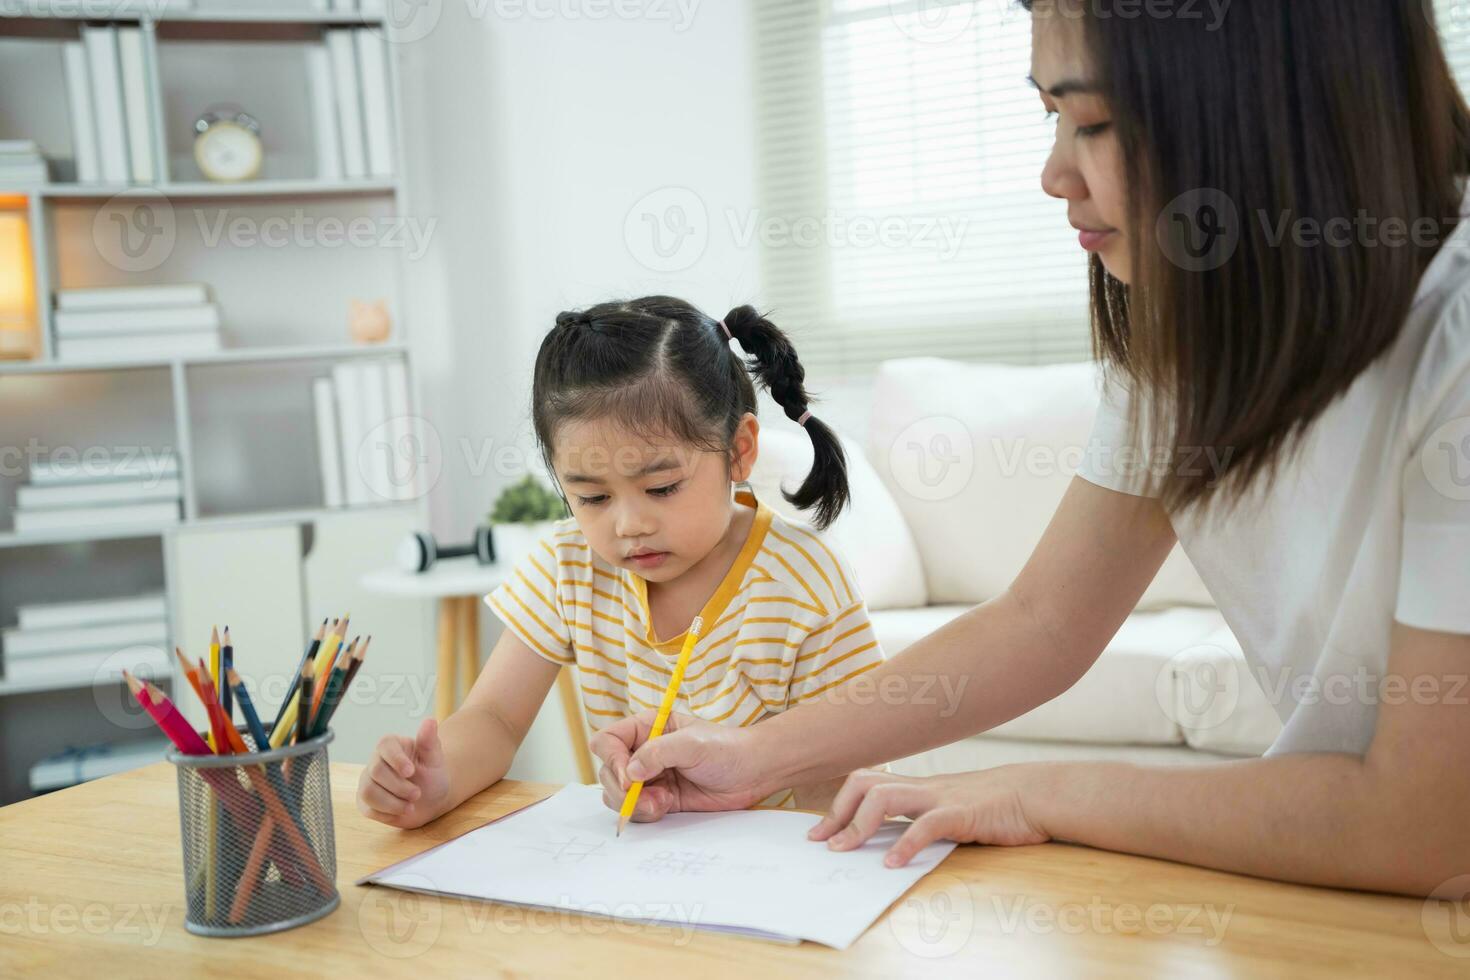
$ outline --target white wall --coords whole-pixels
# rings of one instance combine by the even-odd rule
[[[444,468],[431,497],[435,532],[457,540],[483,519],[498,489],[522,476],[533,448],[528,419],[531,369],[538,344],[560,310],[659,291],[685,297],[717,317],[739,303],[758,302],[756,250],[737,248],[725,213],[752,209],[755,195],[750,35],[745,3],[694,0],[687,27],[655,15],[681,16],[679,2],[623,5],[650,14],[636,19],[514,16],[515,10],[585,10],[586,4],[530,0],[525,4],[444,0],[439,22],[426,38],[401,45],[410,213],[437,222],[427,254],[410,268],[408,286],[426,414],[440,434]],[[664,188],[685,188],[652,199],[654,210],[681,203],[704,207],[711,221],[701,255],[694,237],[676,257],[689,268],[658,272],[650,238],[624,234],[628,216],[641,199]],[[516,774],[549,779],[571,777],[559,735],[559,710],[552,698]],[[494,449],[519,445],[520,459],[497,460]],[[487,614],[487,650],[499,625]]]

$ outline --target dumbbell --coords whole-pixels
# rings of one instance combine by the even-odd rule
[[[494,563],[495,557],[491,526],[483,525],[475,528],[474,542],[455,546],[439,546],[432,534],[425,532],[415,532],[403,540],[397,552],[397,564],[405,571],[412,573],[427,572],[438,560],[473,555],[481,565]]]

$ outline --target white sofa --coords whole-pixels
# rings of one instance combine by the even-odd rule
[[[1030,368],[959,363],[925,358],[889,362],[881,368],[871,394],[871,417],[865,448],[847,439],[853,505],[827,533],[855,567],[885,652],[889,657],[1007,587],[1036,544],[1086,450],[1098,399],[1098,371],[1089,363]],[[1065,694],[993,730],[894,764],[895,770],[917,775],[969,770],[1020,761],[1060,759],[1116,759],[1172,763],[1260,755],[1280,732],[1280,720],[1246,670],[1238,644],[1184,554],[1177,547],[1139,604],[1087,674]],[[802,519],[778,493],[781,482],[793,489],[810,467],[811,449],[806,434],[783,425],[762,430],[760,459],[750,481],[758,496],[788,518]]]

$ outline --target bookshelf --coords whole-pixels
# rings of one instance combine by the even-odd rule
[[[252,4],[246,0],[97,5],[28,3],[0,5],[0,140],[34,140],[51,170],[48,183],[0,183],[0,210],[24,214],[31,240],[38,347],[30,360],[0,360],[0,448],[16,460],[22,447],[138,447],[179,457],[180,520],[163,526],[71,526],[43,531],[17,532],[13,506],[27,466],[0,465],[0,627],[14,625],[17,607],[40,601],[80,601],[152,590],[166,594],[170,640],[197,657],[203,637],[192,635],[218,600],[201,592],[200,541],[241,550],[279,591],[239,605],[261,609],[261,635],[306,637],[319,605],[349,593],[361,569],[344,566],[336,582],[331,551],[310,543],[351,541],[351,548],[389,554],[398,528],[423,525],[428,515],[422,495],[337,506],[324,497],[311,384],[342,364],[398,364],[408,380],[409,409],[419,403],[403,284],[409,251],[382,243],[333,247],[326,236],[238,242],[217,231],[235,221],[257,229],[286,220],[320,229],[362,223],[385,229],[412,216],[403,181],[402,110],[394,44],[383,43],[392,166],[384,172],[381,139],[373,172],[344,176],[345,162],[324,174],[320,109],[309,91],[330,31],[388,37],[393,27],[380,14]],[[138,356],[60,357],[54,299],[61,290],[205,283],[221,315],[221,348],[189,354],[147,349]],[[99,26],[137,30],[150,180],[81,179],[65,51]],[[26,773],[36,761],[84,744],[132,744],[150,732],[129,728],[110,678],[84,677],[38,682],[0,678],[0,805],[26,796]],[[208,180],[193,159],[193,121],[206,110],[228,101],[260,121],[265,163],[255,179],[223,184]],[[104,218],[140,207],[169,216],[174,235],[166,255],[145,269],[117,261],[95,231]],[[393,321],[389,340],[365,346],[348,337],[348,304],[350,300],[385,300]]]

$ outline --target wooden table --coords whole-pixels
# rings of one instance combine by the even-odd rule
[[[322,920],[289,932],[247,939],[205,939],[184,930],[175,772],[162,763],[0,809],[0,976],[69,977],[261,977],[336,976],[435,980],[457,976],[710,978],[951,975],[1118,976],[1467,976],[1470,972],[1470,935],[1423,924],[1430,906],[1417,900],[1292,886],[1057,844],[1013,849],[962,847],[919,884],[851,948],[841,953],[809,943],[796,946],[351,885],[352,881],[555,791],[548,785],[501,782],[424,829],[404,833],[361,818],[353,802],[360,766],[332,766],[341,908]]]
[[[365,590],[394,597],[435,599],[439,602],[436,680],[436,717],[442,721],[463,701],[478,676],[481,667],[479,651],[479,608],[484,596],[499,586],[507,572],[505,563],[479,564],[472,555],[442,560],[424,573],[410,573],[396,567],[383,568],[364,575],[360,583]],[[580,781],[587,785],[596,781],[577,685],[570,666],[559,671],[557,687]]]

